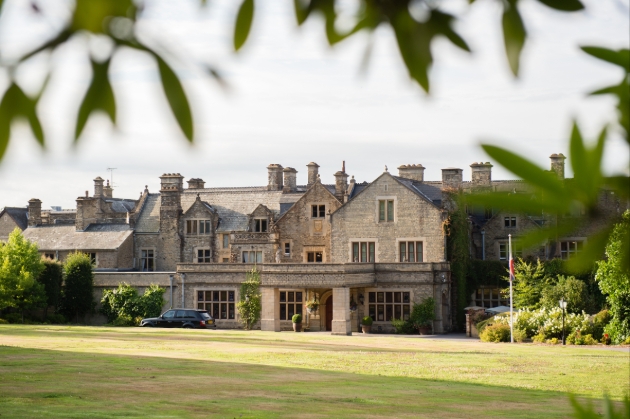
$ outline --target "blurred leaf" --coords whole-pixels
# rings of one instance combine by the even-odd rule
[[[107,18],[116,17],[127,17],[135,15],[135,7],[132,0],[76,0],[76,7],[73,16],[73,20],[71,26],[74,31],[85,30],[94,33],[106,33],[105,23]]]
[[[298,25],[302,25],[305,22],[309,15],[311,10],[310,5],[306,7],[302,7],[302,1],[300,0],[294,0],[294,7],[296,18]]]
[[[542,3],[551,8],[562,11],[578,11],[584,9],[583,4],[578,0],[539,0],[540,3]]]
[[[402,57],[411,78],[418,82],[425,91],[429,93],[429,86],[428,69],[432,62],[432,55],[430,49],[430,45],[431,37],[428,25],[417,22],[411,17],[408,10],[404,9],[396,15],[395,19],[390,21],[395,33],[398,46]]]
[[[206,66],[205,68],[210,76],[215,79],[215,80],[219,85],[220,87],[226,91],[229,91],[231,87],[225,78],[220,74],[218,70],[209,66]]]
[[[556,212],[563,212],[567,210],[569,202],[564,199],[557,199],[555,195],[550,195],[547,200],[546,197],[538,197],[526,194],[499,192],[482,192],[478,193],[472,193],[465,196],[464,201],[467,205],[480,206],[484,208],[492,208],[504,210],[521,212],[531,214],[540,214],[543,212],[549,213]]]
[[[615,193],[619,194],[621,198],[625,198],[626,199],[630,198],[630,178],[626,176],[613,176],[615,177],[610,177],[606,179],[605,183],[614,190]]]
[[[432,9],[429,23],[436,34],[441,34],[447,37],[453,44],[470,53],[470,48],[461,36],[456,33],[452,28],[452,23],[454,19],[452,15],[435,10]]]
[[[8,146],[11,129],[11,125],[15,117],[20,116],[24,117],[28,122],[35,137],[39,144],[43,146],[45,141],[42,127],[36,112],[36,107],[39,97],[35,98],[29,98],[17,84],[12,83],[5,93],[0,104],[0,159],[2,158]]]
[[[483,144],[482,147],[486,152],[491,157],[500,164],[527,182],[541,189],[556,195],[556,198],[561,199],[566,196],[566,192],[561,182],[552,174],[542,169],[533,163],[507,150],[491,145]]]
[[[582,46],[581,49],[588,54],[599,59],[619,66],[623,68],[626,72],[630,72],[630,50],[626,49],[622,49],[617,51],[605,48],[593,46]]]
[[[583,140],[577,124],[578,123],[574,123],[570,142],[571,158],[571,162],[574,173],[574,182],[570,185],[573,189],[573,195],[592,210],[596,208],[603,178],[601,170],[604,146],[607,134],[607,130],[605,126],[598,137],[598,141],[592,150],[588,150]]]
[[[235,25],[234,38],[234,48],[236,52],[243,46],[247,39],[251,28],[254,14],[254,0],[244,0],[239,9]]]
[[[606,394],[604,396],[604,400],[602,401],[604,413],[603,416],[595,410],[590,399],[585,406],[581,405],[573,395],[569,395],[570,402],[574,410],[573,417],[577,419],[630,419],[630,398],[626,395],[621,405],[621,409],[617,411],[613,403]]]
[[[115,126],[116,124],[116,106],[114,94],[108,76],[108,72],[110,60],[100,63],[91,60],[93,77],[79,109],[75,133],[75,142],[78,140],[91,114],[97,110],[102,110],[106,112]]]
[[[153,53],[158,63],[158,67],[164,92],[174,115],[183,133],[191,143],[193,140],[193,125],[192,116],[188,100],[180,81],[175,73],[159,55]]]
[[[614,225],[610,224],[603,229],[595,234],[589,235],[588,240],[585,244],[582,253],[580,253],[580,257],[572,258],[568,261],[567,266],[575,272],[584,272],[584,271],[592,268],[595,261],[603,258],[605,253],[605,248]]]
[[[521,17],[516,6],[517,0],[510,0],[508,1],[504,1],[504,11],[502,21],[505,48],[508,61],[512,72],[514,76],[518,76],[521,51],[524,45],[526,38],[526,31]]]

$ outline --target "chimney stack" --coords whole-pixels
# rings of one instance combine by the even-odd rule
[[[191,178],[191,179],[187,181],[188,185],[188,189],[203,189],[205,186],[205,182],[200,178]]]
[[[108,179],[106,185],[103,189],[103,193],[104,197],[108,198],[112,198],[113,196],[113,189],[110,185],[110,181]]]
[[[565,178],[565,165],[564,161],[566,158],[562,153],[558,154],[553,153],[550,157],[551,163],[551,171],[555,172],[560,180]]]
[[[271,164],[267,167],[268,171],[268,184],[267,189],[270,191],[281,191],[283,188],[283,167],[278,164]]]
[[[407,165],[402,165],[398,167],[399,177],[407,179],[415,180],[416,181],[423,182],[424,178],[424,172],[425,168],[420,164],[411,164]]]
[[[458,168],[446,168],[442,170],[442,189],[453,188],[457,189],[461,188],[463,180],[463,170]]]
[[[491,172],[493,165],[489,162],[484,163],[482,162],[476,162],[470,165],[471,169],[472,182],[473,186],[491,186]]]
[[[319,166],[318,164],[314,162],[310,162],[307,166],[308,170],[308,178],[307,187],[309,187],[314,184],[317,180],[318,176],[318,170]]]
[[[345,171],[345,161],[343,161],[342,170],[337,172],[334,174],[335,180],[335,197],[341,202],[343,202],[346,191],[348,187],[348,176]]]
[[[290,167],[288,167],[283,169],[284,180],[283,193],[289,193],[297,191],[297,170]]]
[[[100,176],[94,179],[94,197],[97,198],[103,197],[103,185],[104,181]]]
[[[41,200],[34,198],[28,201],[28,225],[29,227],[41,225],[42,224],[41,215]]]

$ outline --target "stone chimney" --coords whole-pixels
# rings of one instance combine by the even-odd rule
[[[278,164],[271,164],[267,167],[268,171],[268,184],[267,189],[270,191],[279,191],[283,189],[283,167]]]
[[[178,173],[167,173],[160,176],[161,185],[160,192],[160,218],[159,237],[157,251],[158,257],[156,261],[156,270],[174,270],[177,263],[182,261],[182,245],[180,233],[180,218],[182,213],[181,200],[181,196],[183,189],[183,176]]]
[[[463,170],[458,168],[446,168],[442,170],[442,189],[453,188],[457,189],[461,188],[463,180]]]
[[[408,165],[402,165],[398,167],[399,177],[410,179],[421,182],[423,182],[424,178],[424,172],[425,168],[420,164],[410,164]]]
[[[310,162],[307,166],[308,170],[308,178],[307,187],[309,187],[314,184],[317,180],[318,176],[318,169],[320,166],[314,162]]]
[[[558,154],[553,153],[550,157],[551,165],[551,171],[555,172],[560,180],[565,178],[565,164],[564,162],[566,158],[562,153]]]
[[[489,162],[484,163],[480,162],[478,163],[476,162],[470,165],[471,169],[472,181],[473,186],[491,186],[491,172],[493,165]]]
[[[297,192],[297,170],[291,167],[283,168],[284,182],[283,193]]]
[[[28,225],[29,227],[41,225],[42,224],[41,215],[41,200],[34,198],[28,201]]]
[[[345,171],[345,161],[343,161],[342,170],[337,172],[334,174],[335,180],[335,197],[341,202],[343,202],[346,191],[348,187],[348,176]]]
[[[203,189],[205,186],[205,182],[200,178],[191,178],[191,179],[187,181],[188,185],[188,189]]]
[[[100,176],[94,179],[94,196],[95,198],[99,198],[103,197],[103,185],[104,181]]]
[[[108,179],[106,185],[103,189],[103,193],[104,197],[108,198],[112,198],[113,196],[113,189],[110,185],[110,181]]]

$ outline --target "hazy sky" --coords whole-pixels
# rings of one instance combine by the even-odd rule
[[[591,139],[604,123],[615,119],[611,98],[586,98],[585,92],[620,81],[621,72],[582,53],[577,45],[598,45],[616,48],[629,47],[628,0],[585,0],[587,11],[569,14],[555,12],[531,0],[520,1],[530,36],[522,60],[522,76],[518,81],[511,77],[504,55],[500,27],[500,6],[498,1],[480,0],[470,7],[465,0],[445,0],[441,3],[464,19],[457,27],[475,53],[466,55],[443,39],[436,43],[431,96],[425,95],[406,75],[390,29],[384,26],[376,32],[374,48],[367,73],[359,72],[367,37],[358,36],[331,49],[327,46],[320,19],[297,28],[290,0],[258,1],[254,26],[247,45],[239,54],[231,53],[233,22],[239,1],[209,0],[210,6],[201,10],[197,0],[149,0],[139,32],[157,39],[179,57],[177,67],[193,105],[197,140],[189,147],[167,108],[153,60],[136,52],[120,51],[110,68],[119,111],[119,126],[116,131],[101,113],[91,119],[76,150],[71,147],[77,108],[90,79],[85,39],[78,39],[49,57],[37,57],[23,69],[18,80],[27,88],[36,89],[43,77],[42,67],[50,59],[54,68],[49,90],[38,107],[48,137],[46,150],[39,149],[26,125],[14,125],[10,147],[0,167],[0,206],[25,206],[31,197],[42,199],[44,209],[56,204],[73,209],[76,197],[93,190],[93,177],[110,178],[107,168],[114,167],[115,197],[137,198],[145,186],[157,193],[162,172],[179,172],[187,178],[202,177],[208,187],[266,185],[266,166],[273,162],[298,169],[298,184],[306,183],[306,163],[318,162],[323,182],[334,183],[333,174],[345,159],[347,172],[359,181],[373,181],[387,166],[394,174],[399,164],[420,163],[426,167],[425,180],[440,180],[442,167],[462,167],[465,180],[470,179],[470,163],[489,160],[479,146],[481,140],[499,144],[525,154],[542,166],[549,167],[549,154],[567,151],[567,140],[573,118],[577,118]],[[33,17],[27,0],[6,0],[0,28],[0,54],[9,57],[41,41],[68,12],[68,0],[39,1],[47,17]],[[605,168],[609,173],[627,170],[628,149],[618,137],[608,143]],[[212,64],[224,74],[232,89],[226,93],[200,69],[189,63]],[[493,179],[511,178],[507,170],[494,165]],[[0,90],[7,87],[6,73],[0,73]]]

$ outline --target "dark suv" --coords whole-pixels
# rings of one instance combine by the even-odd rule
[[[216,329],[216,325],[214,320],[206,310],[184,309],[172,309],[167,311],[157,318],[146,318],[141,321],[140,326],[147,327],[185,328],[195,328],[206,329],[211,328]]]

